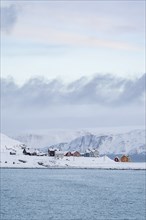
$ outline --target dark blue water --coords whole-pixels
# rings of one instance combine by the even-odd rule
[[[81,220],[111,220],[115,219],[122,220],[142,220],[146,219],[145,204],[146,206],[146,199],[145,195],[146,191],[145,185],[146,181],[145,176],[145,171],[131,171],[103,170],[59,169],[1,169],[1,214],[1,220]]]

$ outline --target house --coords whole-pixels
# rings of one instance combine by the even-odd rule
[[[64,152],[62,151],[55,151],[55,158],[58,159],[62,159],[64,156]]]
[[[93,150],[94,157],[99,157],[99,152],[96,148],[95,150]]]
[[[79,157],[80,157],[80,153],[78,151],[74,151],[73,153],[72,151],[72,156]]]
[[[87,149],[84,154],[84,157],[90,157],[90,152],[92,152],[88,149]]]
[[[23,153],[24,155],[28,155],[31,156],[31,153],[26,151],[26,149],[24,147]]]
[[[118,156],[117,155],[114,159],[115,162],[120,162],[120,160]]]
[[[65,153],[64,156],[74,156],[78,157],[81,156],[79,152],[77,151],[75,151],[71,152],[69,151]]]
[[[47,153],[39,152],[37,152],[37,156],[47,156]]]
[[[98,150],[94,149],[94,150],[87,149],[89,150],[86,150],[85,154],[84,152],[84,157],[99,157],[99,153]]]
[[[25,155],[33,156],[37,156],[37,152],[34,150],[30,150],[29,147],[26,151],[26,148],[24,148],[23,153]]]
[[[64,156],[72,156],[72,154],[69,150],[68,152],[66,152]]]
[[[121,162],[130,162],[130,159],[128,155],[126,156],[127,155],[123,155],[120,159]]]
[[[51,148],[48,150],[48,155],[52,157],[56,156],[55,155],[55,151],[57,151],[57,149]]]
[[[84,157],[90,157],[90,152],[85,152],[84,155]]]

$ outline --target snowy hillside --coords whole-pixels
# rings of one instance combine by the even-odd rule
[[[14,139],[10,138],[7,136],[3,134],[0,134],[0,151],[3,152],[7,151],[7,149],[11,149],[15,150],[16,149],[20,149],[23,144],[20,142]]]
[[[69,131],[63,130],[50,130],[48,131],[40,131],[36,133],[35,132],[31,132],[26,134],[24,134],[14,137],[18,140],[24,143],[28,146],[32,148],[42,148],[45,146],[49,146],[55,144],[61,143],[63,142],[67,143],[76,138],[85,135],[86,135],[90,132],[83,130],[67,130]]]
[[[87,149],[90,148],[98,148],[99,153],[102,154],[140,154],[146,152],[145,135],[145,131],[136,130],[128,133],[123,134],[111,135],[104,135],[100,136],[92,135],[93,134],[83,136],[76,139],[65,145],[65,148],[69,150],[77,150],[83,152]]]
[[[49,146],[53,146],[58,148],[62,150],[68,150],[72,151],[76,150],[81,152],[85,152],[86,149],[91,148],[98,148],[100,154],[127,154],[131,155],[136,154],[141,154],[146,153],[145,133],[145,129],[136,129],[138,130],[134,130],[124,133],[115,134],[104,132],[101,135],[100,133],[93,130],[70,131],[49,131],[48,133],[44,134],[35,135],[35,134],[20,136],[16,138],[18,139],[26,144],[30,147],[37,148],[43,148],[47,150]]]

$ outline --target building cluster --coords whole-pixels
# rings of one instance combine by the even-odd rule
[[[99,157],[99,151],[96,149],[90,149],[92,148],[87,149],[84,153],[80,153],[79,151],[62,151],[56,148],[49,148],[47,153],[40,152],[39,150],[34,150],[30,149],[25,146],[23,146],[22,149],[23,149],[23,153],[24,155],[35,156],[48,156],[53,157],[57,159],[61,159],[65,156],[66,157],[71,157],[69,156],[76,157]],[[115,162],[131,162],[131,160],[129,156],[127,155],[123,155],[119,158],[117,155],[114,159]],[[10,155],[16,155],[16,152],[11,150],[10,153]]]
[[[99,153],[98,150],[94,149],[89,149],[84,152],[86,153],[81,153],[78,151],[65,151],[67,152],[60,151],[57,149],[53,148],[49,148],[48,153],[48,155],[54,157],[59,158],[63,158],[65,156],[69,156],[67,157],[71,156],[78,157],[82,156],[85,157],[99,157]]]
[[[117,162],[131,162],[131,160],[129,156],[127,155],[122,155],[120,159],[117,155],[114,159],[114,161]]]
[[[47,154],[39,151],[37,150],[32,150],[28,148],[24,148],[23,151],[24,156],[25,155],[34,156],[47,156]]]

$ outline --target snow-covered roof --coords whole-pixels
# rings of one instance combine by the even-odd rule
[[[86,153],[90,153],[91,152],[88,148],[85,152]]]
[[[62,151],[55,151],[55,155],[62,155],[63,154],[64,156],[64,152]]]
[[[57,148],[50,148],[47,150],[52,151],[57,151]]]
[[[78,153],[80,152],[78,151],[72,151],[71,153],[73,154],[77,152]]]

